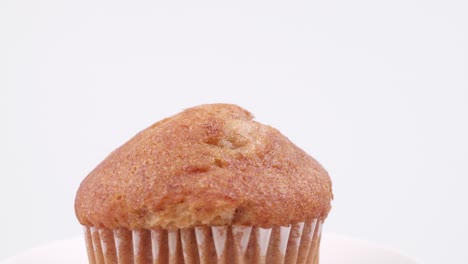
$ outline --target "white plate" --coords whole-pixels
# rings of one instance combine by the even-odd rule
[[[392,250],[377,246],[365,241],[358,240],[336,235],[325,234],[322,238],[321,251],[321,264],[417,264],[417,262]],[[84,244],[84,240],[81,236],[71,239],[58,241],[29,250],[3,262],[0,264],[29,264],[33,263],[56,264],[87,264],[87,258]]]

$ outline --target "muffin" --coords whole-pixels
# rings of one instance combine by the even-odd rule
[[[197,106],[160,121],[145,129],[114,151],[83,180],[76,194],[75,205],[76,216],[84,228],[89,263],[288,263],[319,263],[319,248],[322,226],[331,208],[332,193],[330,178],[324,168],[314,159],[274,128],[256,122],[250,113],[238,106],[229,104],[211,104]]]

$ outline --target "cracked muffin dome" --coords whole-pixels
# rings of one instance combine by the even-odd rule
[[[161,227],[166,229],[185,228],[197,226],[240,225],[267,227],[317,219],[325,219],[328,214],[332,197],[331,182],[327,173],[320,164],[274,128],[256,122],[249,112],[236,105],[224,104],[213,104],[194,107],[158,122],[142,131],[113,152],[92,171],[82,182],[76,195],[75,210],[78,219],[82,225],[108,228],[149,229]]]

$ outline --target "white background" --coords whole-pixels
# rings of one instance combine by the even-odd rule
[[[73,207],[75,192],[80,182],[109,152],[152,123],[188,107],[203,103],[222,102],[237,103],[254,113],[259,121],[275,126],[323,164],[332,176],[335,195],[334,207],[325,226],[325,231],[366,239],[398,249],[427,263],[468,263],[468,191],[468,2],[461,0],[438,1],[408,0],[384,1],[321,1],[197,1],[43,1],[1,0],[0,6],[0,260],[36,245],[81,234],[81,229],[75,218]]]

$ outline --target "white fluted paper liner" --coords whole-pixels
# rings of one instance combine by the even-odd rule
[[[157,229],[150,230],[144,229],[137,230],[119,229],[109,229],[84,226],[86,245],[90,264],[209,264],[305,264],[319,264],[319,256],[318,256],[322,225],[320,219],[292,224],[288,226],[276,226],[269,228],[236,225],[228,226],[197,227],[193,228],[171,230]]]

